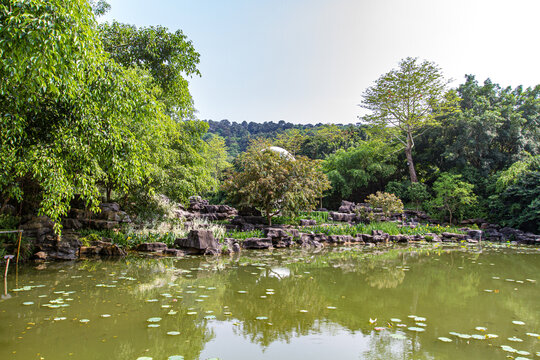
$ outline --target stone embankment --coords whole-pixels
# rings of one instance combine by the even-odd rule
[[[309,232],[309,226],[317,225],[315,220],[301,220],[301,230],[290,226],[281,226],[267,227],[264,218],[257,216],[238,216],[236,209],[225,205],[210,205],[199,197],[192,197],[188,210],[178,209],[176,214],[192,221],[198,218],[209,220],[231,220],[227,227],[243,231],[258,229],[264,230],[264,237],[258,238],[254,237],[243,240],[227,238],[221,243],[216,240],[210,230],[192,230],[185,239],[176,239],[173,246],[168,247],[166,243],[154,242],[139,244],[135,250],[140,252],[177,257],[187,254],[199,254],[214,255],[222,253],[238,252],[242,249],[259,249],[286,248],[296,246],[305,246],[319,247],[338,244],[363,244],[367,246],[392,243],[406,243],[419,241],[438,242],[458,242],[477,243],[483,240],[509,242],[521,244],[540,245],[540,236],[519,230],[487,223],[477,220],[471,222],[480,224],[480,229],[461,228],[462,233],[451,233],[415,235],[391,235],[375,229],[371,234],[331,235]],[[43,216],[29,218],[21,227],[26,238],[30,239],[35,250],[35,258],[45,260],[72,260],[82,257],[105,256],[126,256],[126,250],[112,243],[111,239],[104,238],[83,244],[79,238],[77,230],[85,228],[96,229],[118,229],[122,224],[131,222],[130,217],[115,203],[100,204],[101,212],[94,214],[85,210],[73,209],[62,222],[63,227],[62,238],[55,235],[52,221]],[[358,222],[363,215],[371,213],[379,215],[379,209],[372,209],[366,204],[358,204],[344,201],[337,212],[331,212],[330,216],[335,221]],[[431,221],[424,212],[407,210],[404,214],[395,214],[386,220],[399,220],[406,226],[414,226],[420,222]]]

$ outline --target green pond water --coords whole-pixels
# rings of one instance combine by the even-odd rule
[[[48,263],[37,266],[10,267],[7,293],[0,301],[0,359],[214,359],[507,359],[540,359],[540,249],[529,247],[510,247],[485,244],[481,246],[396,247],[374,250],[358,248],[327,248],[323,250],[289,250],[244,252],[240,256],[214,258],[194,257],[179,259],[159,259],[134,256],[119,260],[91,260],[66,263]]]

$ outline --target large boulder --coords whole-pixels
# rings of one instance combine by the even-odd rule
[[[37,252],[44,252],[47,256],[48,259],[59,260],[74,260],[78,257],[79,249],[82,245],[78,238],[78,234],[65,230],[62,237],[59,237],[55,235],[47,235],[41,238],[35,245]]]
[[[167,249],[167,245],[165,243],[161,242],[146,242],[148,243],[143,243],[139,244],[136,248],[137,251],[148,252],[162,252]]]
[[[187,238],[183,239],[178,239],[175,241],[175,245],[180,248],[189,250],[190,252],[201,253],[205,253],[209,249],[218,249],[219,245],[217,241],[214,237],[212,231],[208,230],[204,230],[191,230]]]
[[[267,249],[272,247],[272,239],[268,238],[247,238],[247,239],[243,241],[242,246],[243,248],[248,249]]]

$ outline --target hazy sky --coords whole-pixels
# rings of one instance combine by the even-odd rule
[[[200,119],[261,122],[283,120],[295,123],[355,123],[362,109],[357,106],[365,89],[382,74],[397,66],[400,59],[410,56],[437,62],[447,77],[455,80],[454,85],[462,84],[465,74],[474,74],[481,83],[487,78],[504,86],[533,86],[540,83],[540,20],[540,0],[152,0],[109,0],[112,10],[105,18],[139,26],[162,25],[172,30],[182,29],[201,55],[200,70],[203,76],[190,79],[190,87]]]

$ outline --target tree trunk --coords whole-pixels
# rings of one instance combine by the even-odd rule
[[[417,183],[418,181],[416,173],[412,156],[412,149],[413,145],[412,138],[410,134],[408,134],[407,139],[407,145],[405,149],[406,156],[411,180],[412,183]]]
[[[269,227],[270,226],[272,225],[271,222],[271,218],[272,216],[269,208],[267,206],[266,211],[266,216]]]
[[[107,187],[106,192],[106,201],[108,204],[111,200],[111,193],[112,189],[109,187]]]

